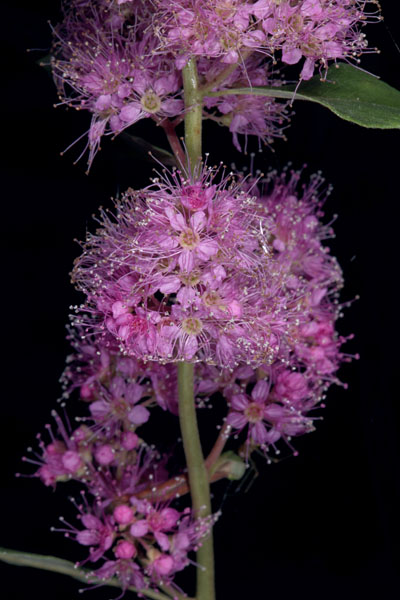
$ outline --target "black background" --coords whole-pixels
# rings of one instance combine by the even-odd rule
[[[295,594],[313,599],[350,598],[396,595],[399,588],[399,542],[398,351],[399,140],[399,132],[366,130],[338,119],[319,106],[298,103],[286,144],[278,141],[274,155],[267,150],[257,158],[256,166],[264,170],[270,166],[281,169],[291,160],[295,169],[306,163],[305,177],[320,169],[335,189],[326,206],[327,220],[337,213],[336,238],[330,243],[343,268],[347,283],[342,297],[345,301],[361,294],[339,323],[341,334],[355,332],[355,340],[348,345],[349,352],[360,352],[361,360],[341,368],[341,379],[349,383],[349,389],[332,388],[317,433],[294,441],[301,455],[270,466],[257,462],[258,474],[247,491],[220,485],[215,492],[215,508],[223,507],[223,516],[215,527],[218,599],[276,598],[286,600]],[[87,177],[84,160],[74,167],[78,146],[61,158],[58,154],[88,127],[88,115],[53,107],[56,97],[51,77],[34,62],[48,52],[51,36],[47,20],[59,20],[57,1],[10,2],[2,10],[2,118],[1,139],[2,237],[2,371],[1,440],[2,476],[1,545],[26,551],[58,555],[71,560],[83,559],[84,549],[49,530],[61,516],[74,515],[66,496],[72,492],[61,485],[53,492],[35,479],[14,479],[15,471],[30,472],[19,459],[46,423],[60,393],[58,381],[68,348],[64,338],[69,305],[81,300],[70,284],[68,274],[79,249],[72,239],[83,239],[87,227],[93,228],[91,213],[128,186],[145,186],[153,166],[130,154],[121,142],[106,141]],[[1,589],[5,599],[77,599],[80,583],[59,575],[2,565]],[[382,0],[385,23],[367,28],[368,39],[383,52],[365,57],[361,65],[400,89],[400,38],[399,11],[394,0]],[[249,165],[249,157],[234,152],[228,132],[211,125],[205,127],[205,149],[214,161],[236,162],[239,167]],[[212,443],[219,408],[201,414],[201,426],[206,445]],[[132,132],[165,146],[162,133],[143,121]],[[152,434],[166,441],[176,433],[174,421],[168,418]],[[110,587],[86,593],[89,598],[105,600],[116,595]],[[37,48],[43,51],[26,53],[26,48]]]

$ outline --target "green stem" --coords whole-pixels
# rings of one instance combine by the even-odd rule
[[[57,557],[27,553],[1,548],[0,549],[0,560],[14,565],[31,567],[63,574],[88,584],[100,584],[117,588],[121,588],[121,584],[117,579],[113,579],[105,581],[92,576],[90,570],[76,568],[74,563]],[[138,589],[129,585],[128,590],[148,597],[153,600],[171,600],[171,597],[159,592],[149,589]]]
[[[194,386],[193,379],[194,367],[192,363],[183,362],[178,364],[179,419],[187,467],[189,485],[195,517],[208,517],[211,513],[210,486],[199,435],[194,397]],[[192,57],[183,70],[184,97],[185,103],[185,142],[188,159],[188,173],[194,179],[200,170],[202,146],[202,97],[199,87],[199,81],[196,62]],[[211,532],[203,541],[197,552],[197,561],[199,565],[197,569],[196,600],[215,600],[214,573],[213,537]]]
[[[194,398],[194,390],[193,377],[194,367],[192,363],[183,362],[178,364],[179,418],[187,467],[190,490],[193,508],[196,517],[204,517],[211,514],[210,487],[199,435]],[[197,561],[200,566],[197,570],[197,579],[196,600],[215,600],[213,542],[212,531],[203,541],[197,553]]]
[[[208,92],[210,92],[215,88],[223,84],[226,79],[238,68],[242,65],[244,65],[245,60],[252,54],[253,50],[249,49],[242,52],[241,61],[240,63],[236,63],[229,65],[224,69],[211,81],[205,83],[200,89],[202,96],[208,95]]]
[[[184,120],[185,122],[185,143],[189,161],[189,172],[193,175],[196,168],[201,161],[202,149],[202,96],[199,87],[199,81],[196,63],[194,58],[191,58],[183,69],[184,98],[186,111]]]

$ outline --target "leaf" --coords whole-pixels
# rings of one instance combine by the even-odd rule
[[[333,66],[329,69],[326,81],[321,81],[320,77],[316,76],[306,82],[301,83],[296,94],[294,85],[285,85],[281,87],[262,87],[230,89],[206,94],[211,96],[248,94],[315,102],[324,106],[343,119],[367,128],[400,129],[400,92],[377,78],[345,63],[338,63],[338,67]]]
[[[118,138],[127,143],[134,152],[137,155],[147,161],[151,162],[158,161],[167,166],[177,166],[177,162],[174,156],[170,152],[152,144],[137,136],[134,136],[125,132],[119,134]]]

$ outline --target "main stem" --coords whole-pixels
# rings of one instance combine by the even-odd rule
[[[178,364],[179,418],[188,474],[188,478],[194,513],[196,517],[205,517],[211,514],[210,486],[199,435],[194,397],[194,384],[193,379],[194,367],[192,363],[183,362]],[[195,59],[191,59],[183,69],[184,98],[185,102],[185,142],[188,161],[188,174],[193,181],[200,169],[202,145],[202,98],[199,88],[198,74]],[[196,600],[215,600],[213,540],[212,530],[209,535],[203,541],[197,552],[197,561],[199,565],[197,571]]]
[[[193,377],[194,367],[192,363],[183,362],[178,364],[179,418],[188,473],[189,485],[195,517],[204,517],[211,514],[210,487],[199,435],[194,398],[194,390]],[[209,535],[203,541],[197,552],[197,561],[199,565],[197,573],[196,600],[215,600],[213,540],[212,530]]]
[[[188,62],[182,72],[184,88],[185,114],[184,122],[185,126],[185,142],[188,159],[188,163],[189,172],[193,175],[201,160],[202,154],[202,96],[199,87],[199,82],[197,69],[195,59],[191,58]]]

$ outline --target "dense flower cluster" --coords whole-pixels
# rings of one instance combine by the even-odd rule
[[[151,32],[145,33],[146,21],[135,19],[129,27],[123,27],[124,19],[116,7],[108,12],[88,1],[81,6],[74,3],[66,13],[64,21],[55,30],[55,42],[53,50],[52,68],[61,103],[80,109],[87,109],[93,114],[88,139],[90,165],[99,146],[102,135],[115,135],[143,118],[152,118],[158,120],[179,115],[183,110],[183,103],[180,98],[181,82],[180,73],[173,67],[173,60],[168,54],[160,56],[154,54],[156,41]],[[122,24],[113,18],[121,16]],[[144,18],[146,14],[141,8],[140,13]]]
[[[268,376],[272,397],[279,397],[275,383],[285,378],[282,369],[299,371],[306,384],[304,399],[320,398],[327,385],[332,382],[342,356],[339,348],[344,340],[335,334],[335,323],[339,313],[337,294],[342,285],[342,275],[336,260],[322,244],[322,240],[333,235],[331,228],[320,223],[322,204],[318,195],[323,180],[316,175],[300,194],[296,191],[300,173],[270,175],[261,193],[253,181],[235,181],[230,175],[218,183],[214,169],[204,168],[195,183],[188,181],[177,171],[139,192],[130,191],[116,206],[116,217],[103,213],[100,222],[102,226],[94,236],[90,234],[73,272],[73,279],[87,296],[87,304],[78,309],[73,319],[76,324],[102,344],[111,343],[117,345],[125,360],[145,361],[144,372],[167,367],[168,363],[184,360],[216,365],[220,369],[240,369],[242,365],[263,369]],[[198,390],[207,393],[207,372],[204,372]],[[229,400],[233,387],[224,385],[224,394]]]
[[[267,240],[273,249],[269,258],[278,272],[286,274],[286,286],[300,293],[302,308],[289,344],[282,345],[275,361],[256,370],[243,366],[233,370],[204,367],[202,390],[207,393],[221,392],[230,407],[227,422],[233,432],[246,431],[246,454],[255,446],[261,447],[266,453],[280,438],[290,444],[290,438],[314,430],[313,419],[308,413],[319,406],[329,386],[333,383],[341,384],[335,374],[341,362],[351,358],[341,352],[341,345],[347,340],[336,333],[335,324],[341,309],[337,297],[342,284],[341,271],[336,261],[322,241],[333,236],[332,228],[321,224],[320,219],[323,215],[319,190],[324,181],[318,174],[298,192],[299,172],[277,174],[273,171],[258,189],[245,182],[253,191],[258,193],[258,205]]]
[[[88,150],[90,167],[104,135],[114,136],[144,118],[150,118],[158,124],[181,118],[184,112],[181,71],[177,67],[172,45],[168,44],[172,51],[161,51],[155,32],[160,30],[156,16],[150,12],[148,3],[140,1],[120,3],[97,0],[73,0],[65,3],[64,20],[55,28],[51,64],[61,104],[90,112],[92,117],[88,133],[88,140],[80,156]],[[205,99],[205,118],[212,118],[232,131],[236,147],[240,149],[237,134],[254,135],[269,145],[275,137],[281,137],[286,117],[286,105],[273,99],[248,96],[232,96]],[[226,65],[218,58],[200,57],[199,70],[202,83],[214,91],[222,88],[255,85],[281,85],[276,70],[271,70],[270,61],[265,60],[265,54],[255,53],[244,62],[240,61],[232,73],[213,86],[212,78],[220,79]],[[217,114],[209,112],[211,108],[219,110]]]
[[[259,86],[277,86],[281,84],[276,68],[278,50],[283,64],[295,64],[304,58],[300,79],[310,79],[317,63],[325,70],[330,60],[355,59],[368,49],[364,34],[359,31],[361,25],[379,18],[379,10],[368,12],[366,6],[376,4],[362,0],[259,0],[255,2],[239,2],[235,0],[157,0],[153,7],[143,1],[71,0],[64,3],[65,13],[63,22],[55,28],[51,64],[61,103],[82,110],[88,110],[92,116],[87,143],[81,156],[88,150],[90,166],[104,135],[114,136],[144,118],[150,118],[158,124],[167,123],[169,119],[180,120],[184,112],[181,70],[190,57],[196,57],[202,86],[215,93],[227,88]],[[271,98],[244,95],[212,97],[206,95],[204,116],[228,127],[233,134],[234,144],[240,150],[238,134],[257,136],[260,141],[270,144],[275,137],[282,137],[287,115],[286,105]]]
[[[247,143],[247,135],[253,135],[259,138],[259,143],[270,144],[277,138],[284,138],[284,130],[287,125],[288,117],[287,104],[267,97],[252,95],[216,95],[224,89],[259,86],[277,86],[281,84],[277,70],[269,71],[270,65],[261,53],[255,52],[227,76],[222,81],[219,85],[213,85],[221,76],[224,71],[224,65],[218,60],[199,59],[198,64],[198,71],[204,77],[205,85],[212,86],[215,95],[204,97],[204,117],[212,120],[223,126],[227,126],[233,135],[233,142],[237,150],[241,151],[241,146],[238,139],[238,134],[244,135]]]
[[[115,135],[145,117],[164,127],[181,168],[157,176],[145,190],[127,190],[111,211],[101,210],[96,233],[89,234],[72,272],[72,280],[85,297],[83,304],[75,307],[67,335],[73,349],[62,377],[62,408],[71,396],[79,396],[81,409],[73,424],[53,410],[56,427],[46,426],[49,440],[39,436],[39,451],[24,460],[36,464],[36,476],[48,487],[73,479],[83,487],[81,502],[75,502],[79,527],[63,521],[63,533],[89,549],[87,558],[96,577],[106,581],[117,577],[124,593],[128,587],[178,590],[173,576],[187,566],[218,516],[170,505],[189,491],[190,476],[168,449],[160,453],[150,441],[153,416],[172,422],[179,415],[178,364],[183,361],[194,363],[194,389],[196,409],[209,405],[210,399],[225,407],[225,418],[205,464],[210,480],[241,477],[252,451],[259,450],[270,462],[272,452],[278,454],[280,440],[295,453],[291,438],[313,431],[329,385],[340,382],[336,374],[341,363],[352,358],[340,350],[346,339],[336,332],[343,273],[323,241],[333,236],[331,227],[322,223],[325,192],[320,174],[299,188],[300,172],[271,172],[256,179],[200,164],[184,167],[185,155],[175,131],[189,106],[184,107],[181,70],[194,56],[198,73],[203,117],[230,129],[236,149],[241,149],[238,135],[256,136],[260,145],[282,135],[289,118],[287,104],[234,89],[281,85],[276,58],[287,64],[302,63],[300,79],[311,79],[316,65],[325,70],[330,61],[355,59],[368,48],[360,27],[370,20],[380,19],[375,0],[153,0],[71,0],[65,3],[64,21],[54,29],[53,71],[62,104],[90,111],[92,119],[88,135],[89,165],[104,135]],[[238,441],[238,455],[221,454],[226,443]]]
[[[260,50],[272,57],[279,49],[284,63],[295,64],[305,58],[301,73],[301,79],[310,79],[317,61],[325,68],[328,61],[340,58],[355,58],[368,49],[364,34],[360,33],[360,26],[369,21],[379,19],[378,2],[362,0],[258,0],[256,2],[235,0],[158,0],[159,12],[156,19],[160,39],[163,47],[175,50],[177,67],[182,68],[191,56],[218,58],[225,64],[237,64],[252,51]],[[366,8],[367,4],[374,5],[369,13]]]
[[[145,361],[174,362],[181,360],[199,361],[231,368],[243,363],[255,366],[273,363],[278,357],[285,358],[300,337],[300,328],[309,322],[314,306],[322,301],[330,285],[340,280],[340,271],[334,261],[321,251],[315,260],[321,271],[320,277],[310,284],[308,279],[292,272],[293,256],[275,251],[273,216],[257,198],[229,176],[216,183],[216,172],[206,167],[193,183],[178,171],[140,192],[129,191],[116,205],[116,214],[114,218],[103,212],[100,228],[95,235],[88,235],[83,254],[76,263],[72,278],[89,300],[83,310],[78,312],[76,322],[99,336],[113,334],[124,353]],[[314,239],[312,216],[301,227],[302,240]],[[305,254],[313,256],[313,248],[306,247]]]
[[[262,181],[225,173],[203,166],[193,174],[193,181],[178,171],[165,175],[143,191],[129,191],[116,206],[116,216],[103,211],[96,235],[90,235],[72,273],[76,284],[87,295],[87,303],[75,311],[68,336],[73,349],[62,377],[63,402],[76,392],[87,411],[74,428],[54,411],[56,431],[47,425],[50,441],[39,440],[40,453],[26,460],[38,466],[36,474],[48,487],[73,479],[84,486],[83,499],[77,506],[80,527],[63,521],[62,532],[90,550],[86,560],[93,564],[93,574],[102,579],[118,578],[124,591],[130,584],[140,588],[174,585],[174,575],[190,563],[190,553],[199,547],[219,514],[197,519],[190,509],[176,510],[170,500],[188,492],[186,475],[169,458],[145,442],[147,424],[155,412],[178,414],[177,360],[195,361],[195,391],[198,409],[212,401],[226,404],[226,416],[215,447],[221,448],[208,465],[215,478],[234,477],[236,461],[216,463],[226,441],[240,439],[239,455],[246,460],[258,448],[271,462],[271,452],[278,454],[280,439],[295,452],[290,438],[314,431],[315,411],[322,403],[329,385],[340,382],[335,374],[341,362],[350,359],[340,349],[345,339],[336,334],[335,323],[340,311],[337,295],[342,283],[341,269],[322,242],[333,235],[331,228],[322,224],[321,176],[315,176],[299,190],[300,172],[269,173]]]

